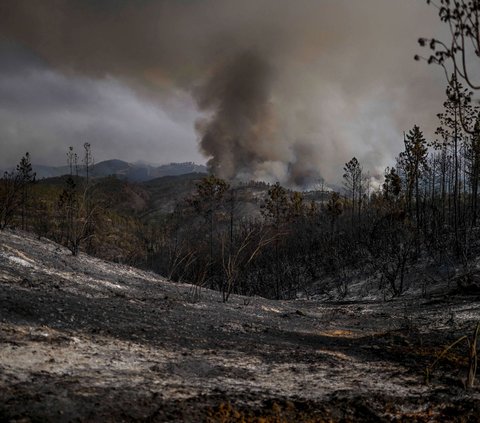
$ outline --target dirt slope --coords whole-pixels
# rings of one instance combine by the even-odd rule
[[[0,421],[156,421],[160,422],[241,421],[287,422],[292,421],[480,421],[480,389],[464,390],[462,380],[466,374],[466,346],[453,350],[434,371],[430,386],[424,384],[424,369],[446,345],[462,335],[471,333],[480,315],[480,298],[441,292],[430,298],[407,297],[389,302],[356,300],[347,303],[310,301],[275,302],[259,298],[234,297],[225,305],[217,292],[169,282],[156,275],[82,255],[73,258],[67,250],[49,241],[35,239],[24,232],[0,232]]]

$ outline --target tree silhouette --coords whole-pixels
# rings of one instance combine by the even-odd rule
[[[19,164],[17,166],[17,171],[21,188],[21,227],[24,231],[26,228],[27,210],[29,201],[30,187],[35,181],[36,174],[33,171],[29,153],[27,152],[21,159]]]
[[[426,141],[419,127],[415,125],[404,138],[404,151],[400,153],[398,161],[405,174],[406,180],[406,188],[407,206],[410,216],[412,215],[413,192],[415,192],[416,214],[417,224],[420,220],[420,193],[419,184],[422,171],[428,169],[427,158],[428,149]]]
[[[447,75],[454,74],[457,79],[462,78],[472,89],[476,90],[480,89],[480,81],[474,80],[471,71],[478,66],[471,58],[471,53],[480,60],[480,1],[476,0],[440,0],[438,1],[426,0],[427,4],[431,4],[437,8],[439,19],[449,26],[450,40],[444,41],[434,38],[420,38],[418,42],[423,47],[429,47],[432,52],[427,59],[428,63],[438,64],[443,67]],[[421,59],[417,55],[416,60]]]
[[[350,161],[346,163],[343,170],[345,172],[343,176],[344,180],[344,185],[350,198],[352,202],[352,227],[354,223],[354,218],[356,211],[356,206],[358,209],[358,216],[360,217],[361,212],[361,208],[363,185],[363,181],[362,174],[363,170],[361,166],[355,156]]]
[[[476,71],[480,63],[480,0],[442,0],[436,1],[426,0],[427,4],[431,4],[437,8],[439,20],[449,27],[449,39],[444,41],[436,38],[419,38],[418,42],[421,47],[429,48],[430,52],[426,57],[415,55],[415,60],[425,59],[428,64],[437,64],[443,68],[450,87],[454,91],[458,101],[465,105],[471,103],[473,92],[469,90],[476,91],[480,89],[480,80],[474,79],[479,77]],[[460,110],[460,121],[468,133],[473,133],[473,128],[468,126],[462,115],[462,110]],[[463,81],[467,84],[468,90],[462,87],[459,81]]]

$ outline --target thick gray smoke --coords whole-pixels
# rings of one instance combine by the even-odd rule
[[[213,171],[227,178],[259,178],[306,186],[322,177],[331,182],[341,178],[343,164],[355,155],[371,173],[381,172],[402,148],[402,132],[419,123],[428,132],[436,126],[435,115],[441,108],[444,84],[442,73],[413,61],[417,37],[437,33],[435,11],[417,0],[175,0],[1,0],[0,5],[0,40],[33,52],[45,67],[75,81],[76,93],[85,81],[93,93],[96,82],[127,86],[139,95],[134,102],[159,103],[177,121],[194,112],[184,109],[196,105],[196,128],[200,150],[206,156]],[[16,136],[29,136],[39,144],[81,133],[87,138],[92,135],[87,124],[68,135],[68,114],[56,112],[52,103],[52,113],[37,112],[36,118],[44,131],[45,141],[27,132],[38,123],[15,127]],[[101,139],[119,140],[116,149],[127,149],[127,140],[145,134],[140,130],[130,133],[124,119],[114,117],[112,125],[101,127]],[[0,91],[0,121],[28,119],[28,114],[3,105]],[[56,93],[56,98],[65,100],[58,108],[70,108],[67,90]],[[89,114],[94,115],[100,101],[88,101]],[[31,76],[39,73],[33,68],[21,77],[33,84]],[[34,100],[34,104],[48,104],[46,93]],[[189,95],[196,102],[177,101]],[[1,148],[5,151],[15,148],[11,142]],[[10,101],[18,105],[24,94]],[[6,131],[1,139],[14,140]],[[55,126],[63,127],[61,133],[55,133]],[[77,113],[76,121],[82,121],[82,114]],[[192,138],[184,144],[197,142]],[[188,133],[177,129],[176,134]]]
[[[197,92],[198,106],[202,110],[213,114],[197,122],[197,130],[201,136],[200,145],[202,150],[210,159],[208,163],[212,171],[220,176],[231,179],[242,175],[250,176],[253,169],[275,158],[275,129],[270,101],[272,77],[272,69],[262,56],[250,51],[240,53],[213,71],[208,81]]]

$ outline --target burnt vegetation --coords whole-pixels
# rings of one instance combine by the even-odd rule
[[[5,173],[0,181],[0,228],[18,227],[65,244],[75,256],[81,249],[100,257],[153,270],[172,279],[222,291],[226,302],[232,293],[287,299],[310,295],[336,286],[339,296],[347,296],[353,279],[366,278],[388,298],[402,295],[419,273],[427,286],[451,276],[460,266],[467,275],[479,253],[480,110],[475,101],[475,94],[479,87],[470,68],[479,56],[479,1],[440,1],[436,5],[440,19],[450,27],[450,40],[445,42],[435,38],[419,38],[420,45],[428,49],[427,62],[441,66],[447,78],[446,96],[435,139],[427,139],[418,125],[410,129],[398,140],[399,155],[382,176],[372,177],[355,156],[343,165],[343,189],[296,192],[278,184],[268,185],[260,182],[240,183],[215,176],[198,174],[163,178],[136,184],[114,178],[96,178],[91,147],[87,142],[80,158],[71,148],[67,154],[69,174],[63,177],[36,181],[28,153],[23,157],[15,170]],[[247,145],[270,141],[271,132],[253,130],[257,121],[270,121],[266,89],[270,69],[258,56],[244,53],[241,58],[224,67],[197,96],[200,109],[216,111],[211,120],[198,123],[202,147],[212,158],[211,171],[229,177],[246,172],[249,160],[260,162],[266,159],[256,154],[241,155]],[[224,145],[236,145],[234,157],[225,157],[217,149]],[[237,126],[238,117],[246,117],[244,126]],[[295,162],[290,176],[299,173]],[[238,69],[252,72],[253,78]]]
[[[240,183],[211,175],[193,174],[160,178],[145,182],[134,183],[112,177],[96,178],[91,146],[86,142],[79,156],[71,147],[67,153],[68,175],[37,181],[28,152],[13,171],[5,172],[0,181],[0,229],[14,226],[65,245],[76,256],[80,250],[99,257],[152,270],[171,279],[221,291],[225,302],[234,294],[280,299],[307,297],[336,288],[338,296],[347,297],[354,280],[365,279],[372,290],[379,290],[385,299],[400,296],[415,283],[426,296],[428,289],[460,272],[459,289],[477,293],[480,288],[468,280],[479,254],[480,110],[475,101],[478,85],[470,68],[480,56],[479,1],[439,1],[437,5],[439,18],[450,27],[450,39],[447,43],[434,38],[419,38],[419,45],[430,50],[425,60],[444,69],[448,84],[435,138],[427,140],[419,126],[408,129],[398,141],[398,157],[382,175],[373,177],[355,156],[343,165],[343,188],[333,191],[318,183],[317,189],[303,192],[261,182]],[[198,123],[203,149],[212,156],[211,170],[230,177],[246,171],[251,156],[259,163],[266,158],[254,154],[241,155],[249,139],[255,145],[273,135],[266,130],[257,131],[254,122],[269,120],[266,86],[270,68],[254,55],[244,54],[238,61],[222,69],[205,89],[196,94],[201,109],[217,111],[211,120]],[[234,144],[234,157],[224,157],[217,147]],[[239,134],[234,133],[238,116],[248,116]],[[238,69],[252,71],[258,78],[239,78]],[[260,116],[249,116],[255,109]]]
[[[196,123],[202,149],[210,158],[209,173],[191,173],[134,181],[113,176],[97,176],[93,147],[87,142],[79,154],[71,146],[66,153],[67,175],[38,180],[29,152],[0,179],[0,227],[1,291],[0,336],[5,346],[4,389],[0,391],[0,420],[23,421],[23,416],[38,415],[38,420],[54,421],[66,391],[78,409],[58,421],[92,420],[155,421],[261,422],[307,421],[477,421],[479,408],[477,379],[478,307],[480,296],[480,108],[475,96],[480,88],[470,67],[480,56],[480,1],[436,1],[439,18],[450,27],[450,42],[421,37],[419,45],[430,50],[425,60],[444,69],[447,85],[435,135],[427,136],[417,124],[398,136],[398,155],[381,175],[373,175],[355,155],[339,166],[343,184],[331,190],[322,179],[303,192],[291,188],[315,180],[320,171],[303,162],[311,151],[306,147],[289,166],[288,184],[238,180],[254,173],[258,164],[268,162],[267,152],[274,144],[269,97],[270,65],[255,54],[245,53],[219,67],[196,96],[197,105],[210,116]],[[70,367],[78,373],[58,373],[56,361],[72,355]],[[37,358],[30,367],[16,357],[30,348]],[[83,254],[139,268],[133,269],[94,259]],[[142,270],[155,271],[168,281]]]
[[[374,180],[355,157],[344,164],[343,188],[337,192],[324,188],[303,192],[289,190],[278,183],[270,185],[261,182],[239,183],[229,182],[213,175],[197,174],[160,178],[142,183],[133,183],[113,177],[96,178],[90,145],[86,144],[80,158],[71,148],[67,154],[70,174],[63,177],[36,181],[27,152],[15,171],[5,174],[1,181],[0,199],[2,227],[19,227],[64,244],[75,255],[81,250],[100,257],[153,270],[171,279],[221,291],[226,302],[231,294],[258,295],[274,299],[290,299],[312,295],[336,287],[339,297],[347,296],[353,279],[364,278],[387,299],[401,295],[421,278],[424,289],[450,277],[459,269],[468,274],[480,252],[478,240],[479,224],[480,124],[477,107],[457,101],[450,85],[443,112],[439,116],[438,139],[428,142],[419,127],[415,126],[399,140],[400,152],[395,163],[386,170],[380,182]],[[463,127],[460,116],[469,117],[471,132]]]

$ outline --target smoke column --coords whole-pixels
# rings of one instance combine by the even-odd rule
[[[196,96],[200,110],[211,113],[211,116],[197,121],[197,129],[201,137],[200,144],[202,150],[210,159],[208,163],[212,171],[222,177],[231,178],[242,175],[251,175],[253,170],[260,164],[271,161],[275,154],[275,129],[272,108],[270,101],[270,92],[272,76],[272,70],[262,57],[251,51],[241,53],[214,69],[209,79],[198,91]]]

